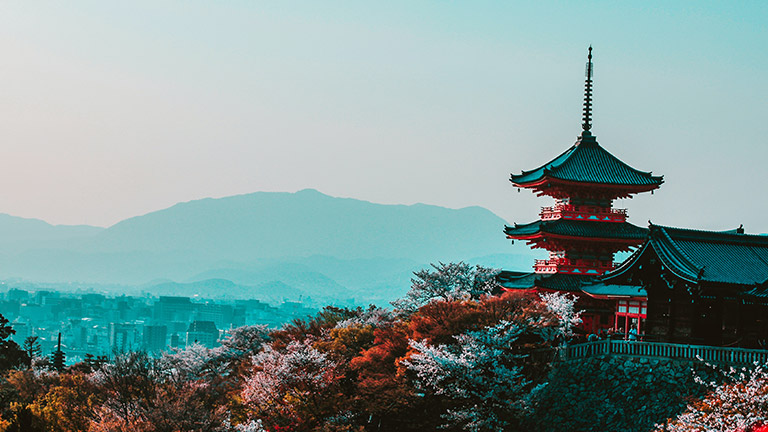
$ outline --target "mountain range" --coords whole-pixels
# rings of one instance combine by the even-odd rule
[[[481,206],[453,209],[429,205],[384,205],[354,199],[333,197],[308,189],[293,193],[261,192],[215,199],[210,198],[181,203],[166,209],[127,219],[107,228],[84,226],[55,226],[39,220],[0,215],[0,279],[18,278],[30,281],[89,284],[118,284],[152,293],[172,292],[177,295],[227,296],[277,299],[281,298],[348,299],[358,302],[380,302],[392,300],[408,290],[411,273],[432,263],[463,260],[488,266],[529,268],[533,254],[525,247],[512,247],[501,232],[506,221]]]

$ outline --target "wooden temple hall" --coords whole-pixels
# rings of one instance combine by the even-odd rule
[[[539,220],[530,223],[504,227],[508,239],[524,240],[533,247],[547,250],[550,258],[534,262],[533,272],[502,271],[497,278],[504,289],[532,292],[566,291],[578,297],[577,307],[583,311],[581,329],[586,333],[614,332],[651,341],[764,348],[768,336],[768,236],[747,235],[741,227],[732,231],[716,232],[666,227],[652,224],[647,228],[629,224],[626,210],[612,207],[614,200],[653,191],[662,185],[663,177],[634,169],[605,150],[592,134],[592,50],[590,46],[587,65],[582,131],[575,144],[554,159],[535,169],[511,175],[510,181],[519,189],[525,188],[554,199],[554,205],[542,208]],[[613,262],[615,253],[634,251],[624,263]]]

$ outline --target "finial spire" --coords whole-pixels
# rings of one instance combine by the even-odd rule
[[[592,90],[592,77],[593,73],[592,54],[592,47],[590,44],[589,48],[588,61],[586,65],[586,77],[585,92],[583,116],[583,122],[582,127],[584,131],[588,133],[591,128],[591,122]]]

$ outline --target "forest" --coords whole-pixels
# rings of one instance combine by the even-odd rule
[[[64,367],[62,356],[42,357],[33,340],[21,346],[9,339],[13,331],[5,319],[0,320],[0,432],[130,431],[147,432],[417,431],[439,430],[462,431],[573,430],[566,424],[548,424],[542,405],[558,347],[570,342],[580,318],[574,298],[564,294],[531,295],[500,291],[495,282],[496,270],[460,263],[439,264],[415,273],[409,293],[390,307],[325,308],[316,315],[273,329],[255,325],[232,329],[216,349],[196,344],[155,357],[143,352],[125,352]],[[723,381],[699,382],[706,390],[700,399],[690,400],[683,412],[648,431],[765,431],[768,424],[768,372],[763,364],[748,370],[723,370]]]

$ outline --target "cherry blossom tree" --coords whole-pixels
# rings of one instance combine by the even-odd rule
[[[312,346],[308,339],[303,341],[293,341],[284,348],[279,350],[268,346],[252,358],[253,372],[246,377],[241,393],[242,400],[252,412],[252,419],[260,419],[267,428],[289,427],[293,430],[311,430],[339,411],[332,390],[340,378],[340,364]]]
[[[553,337],[569,337],[573,335],[573,329],[582,322],[580,315],[582,312],[575,309],[576,297],[565,293],[554,292],[550,293],[541,293],[540,297],[546,308],[558,318],[559,324],[556,328],[556,331],[549,336]]]
[[[670,423],[658,426],[657,431],[680,432],[751,432],[768,430],[768,365],[758,365],[749,371],[731,369],[725,373],[730,379],[724,384],[718,384],[714,382],[705,382],[697,377],[698,382],[712,388],[711,392],[701,400],[691,403],[686,410]]]
[[[473,331],[457,336],[455,345],[431,345],[424,341],[411,341],[410,345],[418,352],[403,363],[414,373],[416,386],[422,391],[449,399],[449,407],[443,415],[447,426],[457,426],[472,432],[505,430],[515,426],[524,411],[531,382],[524,377],[519,362],[523,356],[514,353],[510,350],[523,330],[517,325],[508,321],[503,321],[478,331]]]
[[[208,348],[196,342],[181,350],[176,350],[169,353],[165,353],[160,359],[160,363],[157,368],[167,376],[182,380],[188,380],[204,378],[209,378],[213,376],[220,375],[225,372],[225,367],[220,358],[220,353],[216,350]]]
[[[497,287],[495,277],[500,270],[487,268],[480,266],[472,266],[463,262],[446,264],[442,263],[431,265],[432,269],[424,269],[414,273],[411,289],[403,298],[392,303],[399,312],[409,314],[428,303],[435,300],[466,300],[470,299],[477,300],[484,296],[492,293]]]

